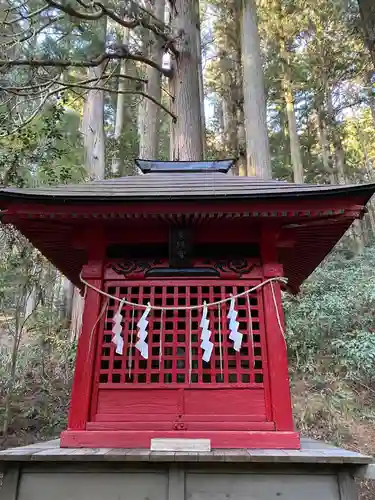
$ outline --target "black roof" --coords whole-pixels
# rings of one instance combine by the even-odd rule
[[[53,187],[23,188],[0,188],[0,201],[8,201],[12,199],[49,202],[123,201],[124,202],[141,200],[150,201],[229,200],[272,199],[310,197],[316,198],[349,194],[353,195],[360,194],[370,197],[375,191],[375,184],[351,185],[327,185],[297,184],[274,180],[265,180],[254,177],[240,177],[215,171],[204,171],[187,173],[176,172],[170,173],[149,173],[145,175],[130,176],[106,180],[101,180],[71,185],[61,185]]]

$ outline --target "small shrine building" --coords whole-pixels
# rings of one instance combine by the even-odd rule
[[[355,220],[363,216],[366,204],[375,190],[375,185],[297,185],[292,183],[229,175],[233,161],[199,162],[163,162],[137,160],[142,175],[71,185],[30,189],[2,188],[0,192],[1,223],[13,225],[83,292],[84,302],[82,331],[79,340],[68,425],[61,437],[61,447],[150,448],[151,440],[158,438],[209,439],[212,448],[300,449],[300,437],[293,424],[281,293],[285,288],[296,294],[302,283],[315,269]]]

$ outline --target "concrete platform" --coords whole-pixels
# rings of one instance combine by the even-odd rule
[[[302,439],[302,450],[225,450],[178,452],[102,448],[96,449],[65,449],[59,447],[59,440],[37,443],[29,446],[9,449],[0,452],[0,468],[5,473],[0,494],[1,500],[279,500],[357,500],[354,476],[375,477],[372,464],[374,458],[309,439]]]
[[[183,461],[190,462],[241,462],[264,463],[296,463],[345,464],[360,465],[372,463],[375,458],[332,446],[313,439],[301,439],[301,450],[268,450],[259,449],[243,450],[239,449],[227,450],[217,450],[202,452],[169,452],[132,449],[90,448],[80,448],[74,449],[60,448],[59,440],[42,442],[23,447],[11,448],[0,452],[0,463],[11,462],[42,462],[46,461],[65,462],[79,461],[84,462],[109,462],[113,461],[128,462],[179,462]]]

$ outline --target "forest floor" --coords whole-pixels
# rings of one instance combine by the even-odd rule
[[[338,379],[316,367],[308,373],[297,374],[291,370],[293,404],[296,426],[303,435],[334,444],[355,451],[375,456],[375,390],[360,383],[355,384]],[[0,448],[4,448],[24,445],[57,437],[66,424],[66,417],[68,409],[69,391],[66,387],[55,387],[53,392],[34,387],[30,383],[28,393],[18,397],[13,402],[14,414],[9,436],[7,440],[0,443]],[[375,500],[375,481],[361,482],[360,489],[360,500]]]
[[[330,378],[328,374],[318,375],[294,374],[292,381],[293,410],[296,426],[303,435],[319,440],[331,443],[338,446],[368,455],[375,455],[375,390],[360,383],[355,385],[336,378]],[[375,500],[375,481],[363,481],[360,485],[360,500]]]

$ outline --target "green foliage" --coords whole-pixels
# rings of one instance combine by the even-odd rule
[[[30,124],[15,131],[10,130],[11,125],[5,113],[0,114],[0,175],[2,184],[22,187],[27,185],[44,184],[56,184],[82,180],[86,174],[83,168],[82,148],[78,131],[78,122],[75,116],[64,110],[63,104],[58,101],[46,107],[40,115]]]
[[[318,359],[324,357],[331,359],[332,369],[349,377],[365,377],[372,380],[375,376],[375,292],[372,279],[375,262],[375,247],[365,249],[363,253],[348,260],[344,252],[337,251],[323,264],[315,272],[305,284],[297,297],[285,296],[285,308],[287,324],[287,337],[290,353],[296,361],[297,368],[304,371],[313,370]]]
[[[20,346],[17,363],[17,369],[12,390],[12,409],[13,417],[10,425],[8,445],[16,444],[30,440],[56,437],[66,426],[72,375],[74,370],[75,346],[66,337],[55,337],[56,332],[52,330],[51,334],[54,338],[52,346],[47,357],[45,346],[31,336]],[[0,351],[0,427],[3,423],[5,407],[3,403],[5,399],[9,376],[8,368],[10,355],[9,349],[2,347]]]

